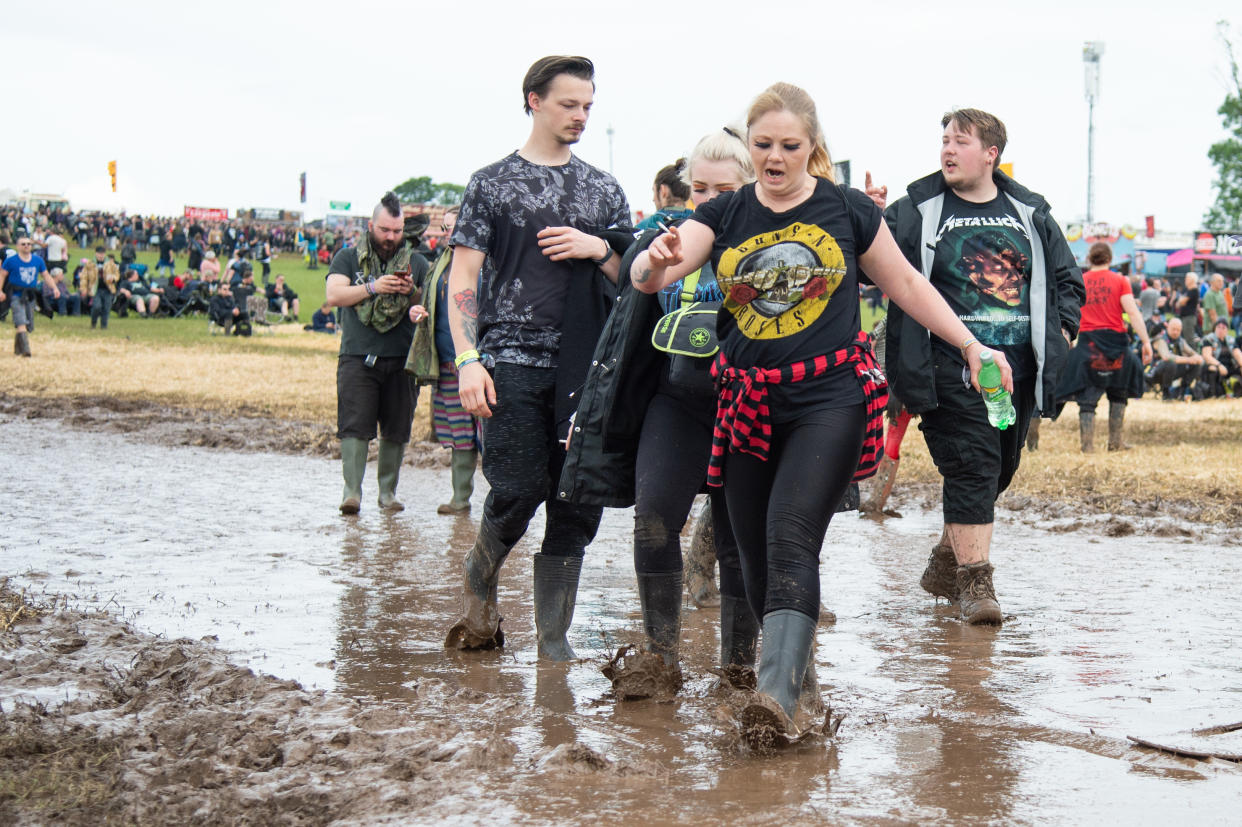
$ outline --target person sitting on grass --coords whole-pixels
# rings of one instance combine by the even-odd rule
[[[122,284],[118,293],[118,298],[124,301],[128,307],[132,308],[142,317],[154,316],[158,308],[164,291],[160,287],[150,285],[142,280],[138,271],[131,268],[128,272],[126,281]]]
[[[50,270],[49,277],[44,280],[43,289],[45,306],[53,308],[62,316],[72,315],[81,316],[81,296],[67,287],[64,269],[57,267]]]
[[[311,324],[305,326],[304,330],[321,333],[336,334],[338,330],[334,314],[330,306],[325,302],[320,308],[313,313],[312,317]]]
[[[249,335],[249,328],[248,314],[235,300],[231,287],[226,283],[222,283],[216,295],[212,297],[209,307],[209,316],[211,320],[224,329],[225,335]]]
[[[214,293],[214,285],[218,284],[220,276],[220,264],[216,256],[215,250],[207,250],[204,255],[199,270],[203,282],[212,284]]]
[[[1206,375],[1207,395],[1214,397],[1222,396],[1237,397],[1242,389],[1242,351],[1235,336],[1230,331],[1227,318],[1220,314],[1213,326],[1213,332],[1205,336],[1201,341],[1201,355],[1204,360],[1204,370]]]
[[[280,314],[282,320],[297,320],[300,310],[299,299],[295,291],[288,287],[285,282],[284,274],[278,274],[274,283],[267,286],[265,291],[269,312],[275,312]]]

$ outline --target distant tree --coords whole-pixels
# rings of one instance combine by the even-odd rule
[[[464,186],[456,184],[443,182],[433,182],[429,176],[422,176],[409,179],[392,189],[402,203],[428,203],[444,205],[450,205],[460,203],[464,190]]]
[[[1217,179],[1215,183],[1217,194],[1215,203],[1205,216],[1206,229],[1221,232],[1242,229],[1242,77],[1228,22],[1220,21],[1216,27],[1228,59],[1229,75],[1227,79],[1228,93],[1218,111],[1229,137],[1212,145],[1207,153],[1217,170]]]

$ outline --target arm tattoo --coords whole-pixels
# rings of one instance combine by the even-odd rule
[[[637,284],[645,284],[650,278],[652,274],[650,267],[645,267],[640,270],[635,281]]]
[[[454,295],[454,300],[458,309],[466,317],[470,319],[477,319],[478,312],[477,305],[477,301],[474,290],[470,289],[466,289]]]

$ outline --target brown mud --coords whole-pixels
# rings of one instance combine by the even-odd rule
[[[970,628],[916,586],[929,549],[939,535],[938,504],[915,489],[893,495],[899,519],[836,515],[821,557],[822,603],[837,621],[817,629],[816,670],[823,698],[844,723],[837,732],[758,758],[719,711],[738,694],[713,673],[719,648],[716,613],[683,603],[682,688],[670,699],[617,702],[600,669],[619,647],[638,642],[641,627],[632,564],[632,512],[608,510],[586,558],[570,642],[583,660],[561,666],[537,662],[530,599],[531,558],[543,527],[538,516],[502,570],[499,593],[506,648],[490,652],[445,651],[443,634],[459,613],[460,566],[478,523],[434,514],[450,489],[447,467],[407,467],[398,491],[407,511],[389,516],[375,508],[374,465],[368,468],[361,516],[338,516],[339,465],[325,456],[170,444],[104,425],[70,426],[56,418],[0,412],[0,452],[11,460],[0,560],[33,611],[0,598],[0,824],[156,823],[673,823],[708,820],[743,824],[1165,822],[1193,813],[1208,822],[1234,819],[1242,796],[1242,766],[1219,759],[1199,760],[1136,746],[1128,737],[1227,754],[1242,752],[1242,731],[1195,735],[1242,720],[1237,611],[1242,570],[1235,531],[1170,519],[1001,508],[993,557],[1004,626]],[[801,731],[824,720],[803,708],[794,721]],[[473,504],[478,515],[487,487],[480,478]]]

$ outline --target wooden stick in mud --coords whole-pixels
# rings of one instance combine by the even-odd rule
[[[1204,751],[1182,747],[1176,747],[1160,744],[1144,739],[1133,736],[1127,736],[1128,740],[1138,745],[1175,755],[1199,759],[1215,758],[1235,762],[1242,762],[1242,754]]]
[[[1236,731],[1242,730],[1242,721],[1233,723],[1198,729],[1192,729],[1190,733],[1201,736],[1225,734]]]

